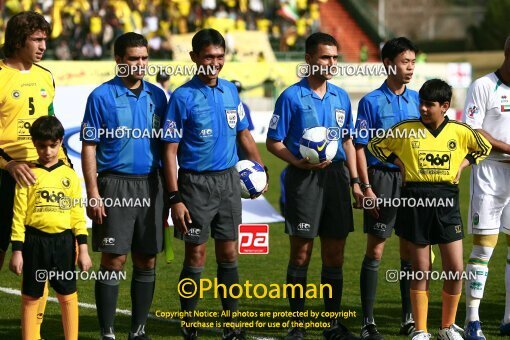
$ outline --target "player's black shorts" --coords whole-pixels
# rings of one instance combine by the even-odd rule
[[[163,227],[164,223],[166,194],[164,192],[162,176],[158,171],[147,175],[129,175],[109,173],[101,173],[98,177],[98,190],[105,203],[105,211],[107,216],[103,218],[103,223],[99,225],[93,222],[93,250],[101,252],[126,255],[131,251],[142,254],[155,255],[163,250]]]
[[[58,293],[62,295],[68,295],[76,292],[75,261],[76,255],[75,238],[70,229],[54,235],[46,233],[26,225],[25,240],[22,253],[23,257],[23,272],[22,293],[31,297],[38,298],[42,296],[46,280],[49,279],[50,286]]]
[[[453,242],[463,238],[463,225],[460,212],[459,203],[459,190],[457,185],[441,183],[408,183],[402,187],[401,198],[407,200],[406,206],[402,205],[404,200],[401,201],[397,216],[396,227],[398,235],[411,242],[417,244],[441,244]]]
[[[13,206],[16,182],[8,172],[4,170],[0,170],[0,251],[7,251],[10,241],[12,225],[13,213]]]
[[[241,189],[239,175],[234,166],[223,171],[198,173],[180,168],[178,178],[178,186],[182,199],[188,210],[192,221],[192,225],[188,227],[188,233],[185,235],[181,234],[177,228],[175,228],[175,237],[191,243],[201,244],[206,242],[210,234],[216,240],[237,240],[238,236],[238,227],[242,222]]]
[[[285,203],[286,233],[292,236],[298,236],[304,238],[313,238],[317,236],[346,239],[350,231],[354,231],[349,179],[348,172],[343,162],[335,162],[324,169],[318,170],[305,170],[289,165],[285,178]]]
[[[377,197],[384,198],[399,198],[402,184],[402,178],[399,168],[393,169],[385,167],[369,167],[368,172],[369,183],[372,185],[372,189]],[[374,219],[367,210],[364,210],[364,232],[385,239],[391,237],[392,231],[395,225],[398,207],[379,207],[379,219]]]

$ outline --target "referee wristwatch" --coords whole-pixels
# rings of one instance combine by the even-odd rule
[[[368,183],[361,183],[360,185],[361,189],[363,192],[367,190],[365,189],[372,188],[372,186]]]

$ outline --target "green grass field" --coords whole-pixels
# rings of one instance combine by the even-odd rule
[[[239,267],[241,283],[248,279],[251,283],[284,283],[288,258],[288,238],[284,232],[283,223],[270,225],[270,253],[266,255],[243,255],[239,257]],[[390,283],[385,281],[385,272],[390,269],[400,269],[397,237],[392,237],[387,243],[379,274],[379,281],[375,315],[378,328],[386,339],[400,338],[396,335],[400,322],[400,293],[398,283]],[[350,310],[356,312],[356,317],[345,319],[345,323],[355,334],[359,333],[361,318],[361,311],[359,291],[359,273],[365,247],[365,239],[362,229],[362,211],[355,210],[355,230],[348,238],[345,253],[344,276],[344,287],[342,305],[344,311]],[[504,237],[500,237],[499,243],[490,262],[490,273],[480,313],[484,324],[484,331],[488,339],[498,338],[498,327],[504,311],[505,292],[504,273],[506,250]],[[159,311],[178,311],[179,301],[176,288],[183,258],[183,246],[180,241],[174,240],[175,260],[172,264],[166,265],[163,254],[158,261],[156,291],[151,311],[152,315]],[[20,297],[0,291],[0,339],[20,339]],[[259,145],[262,155],[271,172],[270,191],[265,195],[272,205],[278,209],[279,187],[279,174],[284,164],[266,151],[264,145]],[[180,335],[178,321],[151,318],[146,329],[153,339],[178,339]],[[240,299],[240,310],[261,312],[266,311],[286,311],[289,307],[286,299]],[[42,333],[45,339],[63,339],[61,327],[58,303],[48,302]],[[441,282],[432,282],[430,291],[429,320],[429,329],[435,335],[439,326],[441,315]],[[98,339],[98,322],[94,309],[80,308],[80,339]],[[94,305],[94,281],[79,281],[78,285],[79,301]],[[3,269],[0,273],[0,287],[16,289],[20,289],[21,280],[6,269],[10,252]],[[320,248],[317,244],[309,269],[308,283],[320,283]],[[464,224],[467,220],[467,211],[469,200],[469,175],[466,170],[461,181],[461,207]],[[249,335],[258,336],[284,337],[287,329],[277,328],[255,328],[247,330]],[[130,324],[130,317],[126,315],[117,315],[116,321],[117,339],[126,339]],[[130,310],[130,287],[129,282],[121,282],[120,294],[117,308]],[[213,242],[209,242],[207,265],[203,277],[213,279],[216,275]],[[199,302],[198,310],[219,311],[221,307],[219,299],[214,299],[211,293]],[[306,304],[306,308],[316,311],[322,311],[322,299],[309,299]],[[465,314],[464,291],[457,316],[457,324],[463,324]],[[218,338],[220,333],[216,329],[200,331],[200,336],[204,338]],[[465,239],[464,260],[468,257],[471,246],[471,238],[468,234]],[[308,333],[308,339],[320,339],[320,331],[312,328]],[[99,255],[93,252],[94,270],[99,268]],[[263,318],[262,322],[275,321],[285,322],[287,319],[274,319]],[[440,269],[440,260],[437,256],[433,269]],[[131,275],[131,265],[127,263],[128,281]],[[437,247],[434,252],[439,255]]]

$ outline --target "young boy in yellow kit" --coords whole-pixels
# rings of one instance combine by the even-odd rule
[[[83,206],[68,203],[81,200],[81,184],[76,172],[57,158],[64,134],[64,128],[55,116],[45,116],[37,119],[30,128],[30,134],[39,157],[32,170],[36,178],[36,183],[27,187],[16,186],[11,240],[12,244],[12,255],[9,266],[16,275],[23,273],[22,292],[22,340],[32,340],[37,338],[36,330],[38,305],[47,279],[56,292],[61,308],[65,339],[70,340],[78,339],[78,304],[75,274],[76,244],[78,242],[78,264],[81,270],[87,271],[92,265],[87,246],[87,234]]]

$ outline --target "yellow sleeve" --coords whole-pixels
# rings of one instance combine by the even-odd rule
[[[492,146],[484,136],[470,127],[467,128],[470,130],[467,134],[467,145],[469,153],[464,157],[472,164],[477,164],[488,156],[491,150]]]
[[[25,219],[27,214],[28,204],[28,187],[20,187],[16,185],[15,195],[14,198],[13,215],[12,232],[11,236],[12,248],[14,250],[22,250],[25,237]]]
[[[396,149],[397,138],[389,138],[383,137],[376,137],[371,139],[367,146],[370,152],[376,157],[380,160],[385,163],[393,163],[393,162],[397,156],[393,153]],[[392,132],[394,132],[395,128],[391,128]],[[393,136],[396,134],[390,134]]]
[[[71,208],[71,226],[74,236],[83,235],[87,237],[88,233],[86,225],[85,214],[82,204],[74,204]],[[80,202],[82,198],[82,190],[80,181],[76,173],[74,173],[73,180],[72,196],[73,202]],[[79,240],[78,239],[78,243],[81,244]]]

